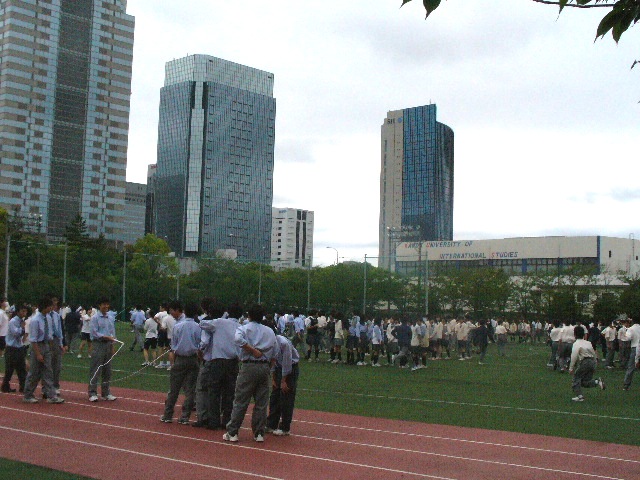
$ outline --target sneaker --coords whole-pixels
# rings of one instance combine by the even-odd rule
[[[257,434],[254,438],[255,442],[261,443],[264,442],[264,438],[262,434]]]
[[[227,431],[222,437],[224,441],[233,442],[238,442],[238,435],[230,435]]]
[[[572,398],[572,401],[577,402],[582,402],[584,401],[584,397],[582,395],[578,395],[578,396]]]
[[[357,366],[363,366],[364,365],[363,362],[357,362]]]
[[[172,418],[166,417],[163,415],[164,416],[160,417],[160,421],[164,423],[172,423]]]
[[[273,435],[278,436],[289,436],[290,434],[290,432],[279,429],[273,431]]]
[[[166,368],[166,364],[165,366],[163,362],[160,363],[156,365],[155,366],[156,369]]]
[[[65,400],[62,398],[58,396],[56,396],[47,400],[47,403],[54,404],[60,404],[64,403]]]
[[[605,390],[606,389],[606,385],[601,377],[597,379],[597,383],[601,390]]]
[[[546,366],[548,367],[552,367],[555,365],[552,363],[547,363]]]
[[[142,363],[141,366],[146,366],[150,365],[150,362],[146,361]]]
[[[26,398],[23,398],[23,403],[27,403],[32,404],[38,403],[38,400],[34,397],[30,397]]]
[[[77,356],[78,359],[81,359],[82,357],[81,353],[80,355],[79,353]]]
[[[169,365],[166,369],[167,371],[171,371],[171,366]]]
[[[109,401],[113,401],[117,400],[117,397],[114,396],[110,394],[106,396],[102,396],[102,400]]]
[[[185,425],[189,425],[190,423],[189,419],[187,418],[181,418],[178,420],[178,424]]]
[[[411,368],[411,371],[416,371],[420,369],[420,367],[419,366],[415,366]]]
[[[92,402],[97,402],[98,400],[98,396],[96,395],[92,395],[89,397],[89,401]]]

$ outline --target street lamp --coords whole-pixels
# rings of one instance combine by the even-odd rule
[[[325,248],[329,249],[333,249],[336,253],[336,265],[338,265],[339,261],[339,254],[337,249],[333,247],[328,246]]]

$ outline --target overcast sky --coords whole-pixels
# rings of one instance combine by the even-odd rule
[[[553,235],[604,235],[640,238],[640,68],[629,70],[634,59],[640,59],[640,27],[632,28],[617,46],[610,36],[594,42],[596,27],[606,10],[567,9],[558,17],[557,7],[537,4],[529,0],[448,0],[425,22],[422,2],[416,0],[400,9],[401,0],[235,0],[231,2],[204,0],[129,0],[127,12],[136,17],[127,181],[146,183],[146,166],[156,161],[159,91],[163,84],[165,62],[192,54],[207,54],[274,73],[277,104],[274,185],[274,206],[309,209],[315,211],[314,264],[328,265],[335,261],[335,247],[343,261],[377,255],[379,207],[380,128],[387,111],[436,103],[439,120],[455,131],[454,240]]]

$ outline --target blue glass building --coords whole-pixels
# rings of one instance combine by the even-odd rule
[[[161,90],[158,144],[158,160],[154,183],[156,234],[165,239],[179,256],[193,256],[227,250],[235,251],[240,260],[268,262],[270,254],[271,214],[273,194],[273,175],[276,101],[273,95],[273,74],[206,55],[193,55],[166,63],[165,85]]]
[[[38,230],[54,240],[61,240],[69,223],[79,214],[84,218],[89,233],[94,236],[102,235],[109,240],[121,240],[124,229],[123,222],[134,31],[134,18],[126,13],[126,0],[45,0],[33,1],[3,0],[0,4],[0,22],[3,27],[0,46],[0,206],[24,218],[38,218]]]
[[[389,112],[381,128],[381,164],[379,246],[379,266],[395,271],[395,250],[400,241],[422,241],[453,240],[454,150],[454,134],[451,128],[437,121],[437,109],[435,104]]]

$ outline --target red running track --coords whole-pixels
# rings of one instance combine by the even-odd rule
[[[158,421],[163,410],[164,395],[160,393],[118,388],[111,389],[120,398],[114,402],[88,403],[85,384],[64,383],[63,388],[64,405],[24,404],[20,395],[0,394],[0,446],[3,457],[99,479],[146,478],[201,478],[205,475],[215,475],[215,479],[242,479],[247,478],[292,479],[420,479],[490,480],[503,479],[559,480],[572,479],[640,479],[640,447],[486,430],[379,419],[311,411],[295,410],[292,436],[287,437],[268,436],[264,444],[255,443],[248,428],[241,429],[239,444],[222,442],[222,431],[209,431],[176,424],[165,424]]]

